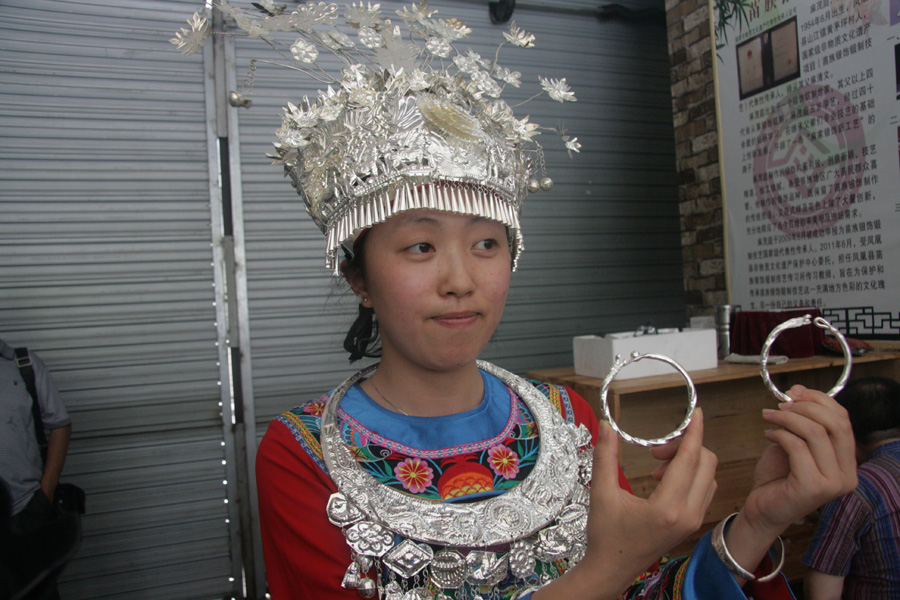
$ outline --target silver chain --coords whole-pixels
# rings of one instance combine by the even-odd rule
[[[377,386],[372,379],[369,379],[369,382],[375,390],[378,395],[386,402],[396,411],[406,416],[410,416],[409,414],[398,407],[392,402],[379,390]]]

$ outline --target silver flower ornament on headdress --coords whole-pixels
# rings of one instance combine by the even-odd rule
[[[260,38],[278,53],[281,65],[299,71],[325,86],[313,100],[306,97],[286,104],[272,158],[284,168],[305,203],[308,212],[327,238],[326,265],[338,273],[340,247],[350,248],[358,233],[402,211],[424,208],[476,215],[499,221],[508,227],[515,261],[523,248],[519,221],[526,193],[552,188],[552,182],[543,172],[543,153],[535,138],[541,126],[515,116],[511,107],[500,97],[506,85],[521,86],[521,74],[496,64],[502,45],[533,48],[535,38],[512,23],[492,61],[470,50],[460,53],[453,44],[472,33],[462,20],[437,18],[425,0],[395,12],[403,28],[382,15],[380,4],[356,2],[344,7],[342,24],[337,3],[303,2],[291,13],[269,0],[253,3],[258,12],[252,14],[221,0],[214,5],[248,36]],[[188,55],[199,51],[210,32],[209,20],[196,12],[171,42]],[[559,102],[576,100],[565,79],[540,79],[542,93]],[[317,62],[321,51],[329,51],[345,63],[338,77],[325,71]],[[558,130],[569,153],[580,151],[580,143]],[[297,34],[294,42],[285,42],[283,31]]]

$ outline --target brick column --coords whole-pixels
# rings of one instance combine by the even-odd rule
[[[706,0],[666,0],[666,6],[676,152],[676,162],[682,238],[682,261],[687,317],[713,314],[714,305],[727,303],[724,246],[723,212],[720,182],[713,68],[714,53],[710,29],[710,6]]]

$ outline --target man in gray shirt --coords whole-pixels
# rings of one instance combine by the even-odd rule
[[[30,352],[30,357],[35,378],[36,393],[44,428],[48,430],[46,463],[42,459],[36,435],[31,396],[19,369],[13,348],[0,339],[0,482],[5,489],[0,492],[8,494],[11,505],[9,532],[20,537],[38,531],[54,518],[53,498],[65,460],[71,433],[71,421],[49,372],[39,357]],[[34,565],[38,571],[42,565]]]

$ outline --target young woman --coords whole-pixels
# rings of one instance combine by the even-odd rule
[[[505,225],[477,214],[414,209],[395,215],[372,227],[357,241],[353,259],[344,263],[344,272],[363,309],[374,309],[381,337],[382,359],[376,370],[345,389],[335,414],[338,443],[346,444],[371,480],[431,503],[473,503],[503,496],[531,476],[542,435],[516,389],[476,361],[501,319],[513,261]],[[324,406],[336,393],[283,414],[272,424],[259,449],[257,469],[261,521],[269,585],[273,598],[353,598],[378,588],[388,597],[476,597],[589,598],[743,598],[742,584],[758,598],[791,598],[782,578],[761,585],[732,574],[716,554],[707,535],[689,561],[673,561],[633,584],[657,558],[698,528],[715,491],[715,455],[702,447],[702,414],[698,408],[683,440],[652,451],[662,461],[657,473],[661,483],[648,500],[636,498],[621,486],[616,437],[607,423],[598,426],[585,401],[568,389],[538,384],[536,388],[563,419],[588,426],[595,444],[584,550],[553,560],[534,560],[532,570],[513,573],[513,539],[489,549],[500,559],[479,557],[483,563],[500,562],[495,577],[472,575],[480,566],[489,573],[491,565],[461,560],[459,577],[437,574],[433,561],[408,578],[402,569],[376,564],[389,550],[360,554],[347,532],[357,523],[333,518],[328,503],[339,488],[323,459],[320,440]],[[761,576],[773,570],[765,555],[785,527],[855,483],[853,442],[845,412],[825,394],[797,387],[789,393],[798,401],[764,413],[765,419],[778,428],[765,433],[774,444],[760,461],[753,491],[723,537],[734,563]],[[365,508],[374,522],[391,522],[391,507],[375,503]],[[402,517],[387,536],[387,547],[404,537]],[[440,587],[449,580],[458,587]]]
[[[326,265],[344,276],[360,302],[360,316],[347,338],[352,357],[370,356],[380,332],[380,364],[355,375],[318,399],[281,414],[271,425],[258,450],[257,467],[260,519],[270,593],[275,600],[375,597],[397,600],[553,599],[672,598],[714,599],[791,597],[779,570],[777,538],[791,522],[855,486],[854,444],[846,413],[825,394],[796,387],[790,393],[796,401],[765,412],[772,447],[761,458],[746,505],[700,542],[690,558],[655,567],[656,559],[699,527],[714,494],[716,457],[702,446],[703,417],[698,409],[682,439],[656,449],[658,486],[648,500],[632,496],[618,467],[618,440],[608,424],[599,424],[585,401],[567,388],[530,382],[477,359],[500,322],[512,273],[523,248],[519,217],[526,195],[550,188],[535,125],[517,117],[500,96],[505,85],[519,86],[521,75],[478,53],[456,51],[454,44],[472,31],[458,19],[439,19],[424,0],[385,18],[378,3],[345,6],[343,24],[336,4],[303,2],[290,15],[272,2],[259,2],[257,18],[221,0],[215,6],[249,34],[277,48],[288,66],[330,86],[315,99],[287,103],[275,153],[326,239]],[[197,14],[172,42],[187,52],[198,50],[210,26]],[[539,78],[544,92],[560,103],[575,100],[565,80]],[[331,78],[316,60],[322,48],[344,62],[339,78]],[[512,24],[501,45],[533,47],[534,37]],[[296,41],[279,48],[281,32],[291,32]],[[578,142],[562,133],[567,149],[578,152]]]

